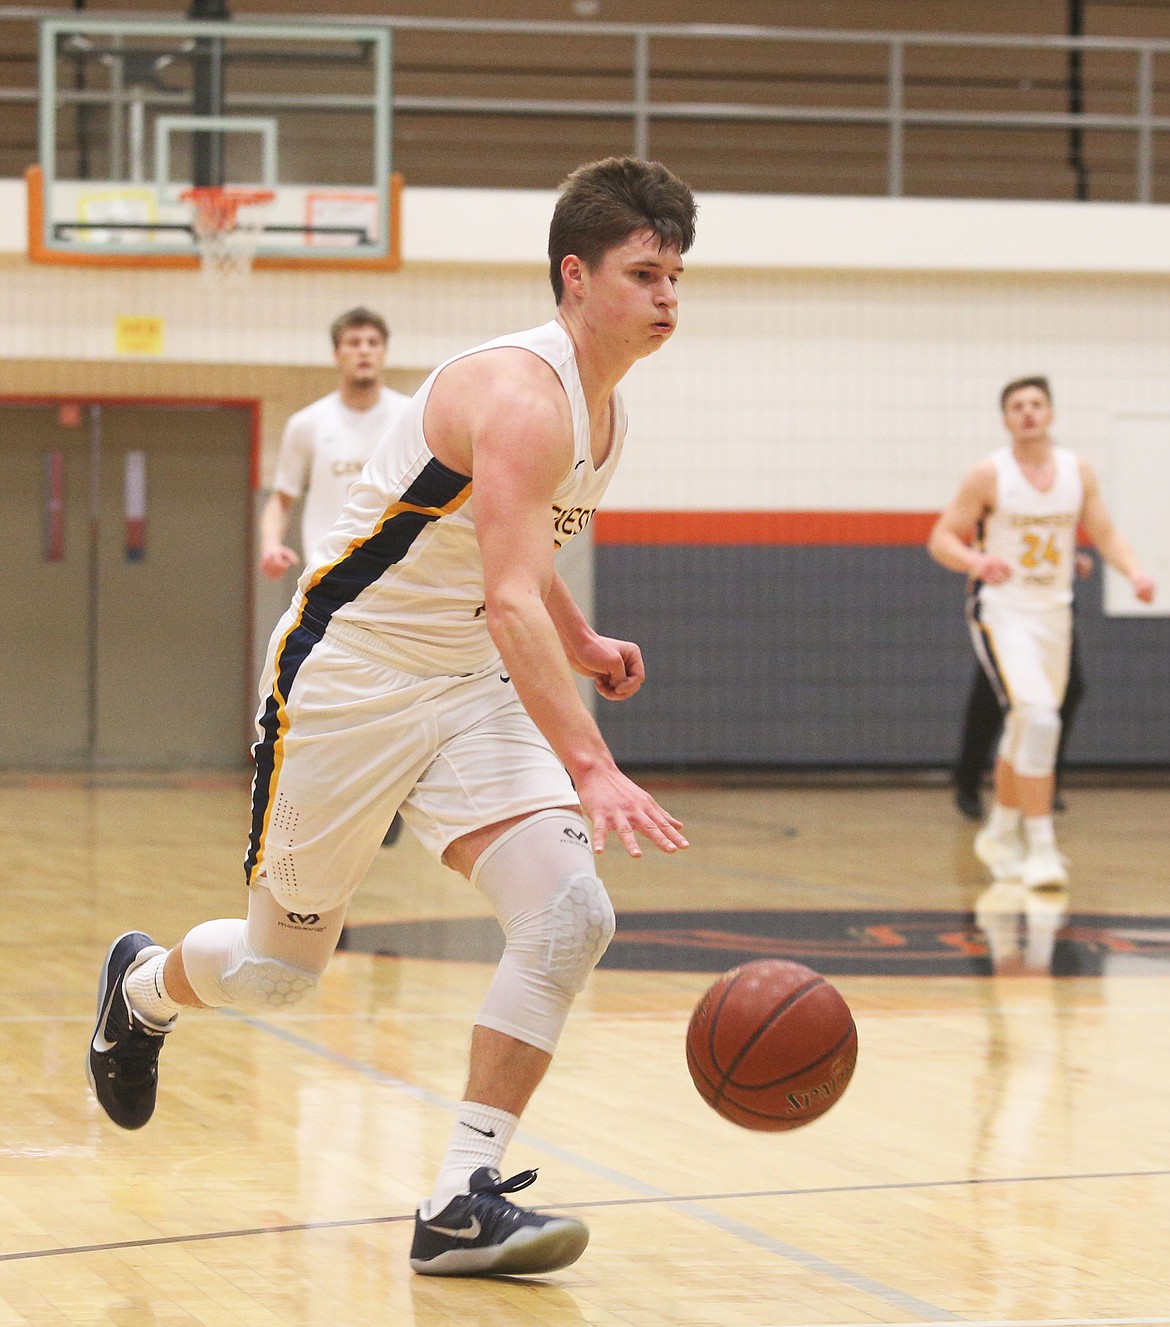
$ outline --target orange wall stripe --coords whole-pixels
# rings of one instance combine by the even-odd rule
[[[595,543],[605,545],[923,545],[938,515],[933,512],[837,511],[603,511],[596,514],[593,525]]]

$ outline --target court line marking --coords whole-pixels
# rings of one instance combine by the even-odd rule
[[[1030,1176],[967,1180],[910,1182],[876,1185],[834,1186],[811,1189],[777,1189],[681,1195],[663,1194],[614,1199],[602,1199],[557,1204],[557,1211],[586,1210],[635,1205],[658,1204],[697,1206],[703,1203],[751,1199],[812,1196],[886,1190],[892,1191],[940,1187],[960,1187],[971,1184],[1009,1184],[1051,1180],[1072,1181],[1170,1175],[1170,1170],[1078,1174],[1055,1176]],[[409,1214],[240,1228],[74,1246],[66,1246],[0,1253],[0,1262],[198,1242],[223,1239],[404,1223],[413,1220],[413,1214]],[[1146,1324],[1170,1326],[1170,1318],[1096,1319],[975,1322],[952,1317],[946,1321],[961,1321],[965,1327],[1111,1327],[1115,1324]],[[533,1135],[516,1134],[537,1146],[547,1146]],[[860,1324],[835,1324],[831,1327],[875,1327],[872,1322]],[[919,1323],[915,1327],[939,1327],[938,1323]],[[802,1327],[797,1324],[787,1324],[783,1327]]]
[[[254,1236],[335,1229],[344,1229],[375,1225],[401,1223],[415,1219],[412,1214],[408,1216],[388,1216],[365,1218],[350,1218],[324,1222],[293,1223],[274,1226],[243,1228],[117,1241],[94,1244],[0,1253],[0,1263],[49,1257],[146,1248]]]
[[[755,1191],[736,1191],[695,1195],[676,1195],[674,1201],[725,1201],[777,1197],[794,1197],[875,1192],[894,1192],[941,1188],[957,1188],[991,1185],[1010,1185],[1040,1183],[1069,1183],[1093,1180],[1114,1180],[1128,1178],[1155,1178],[1170,1177],[1170,1169],[1145,1170],[970,1178],[966,1179],[908,1181],[877,1184],[849,1185]],[[596,1207],[630,1205],[661,1200],[657,1198],[603,1199],[580,1203],[558,1204],[558,1208]]]

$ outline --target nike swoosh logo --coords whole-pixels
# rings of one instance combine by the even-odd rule
[[[99,1053],[107,1053],[114,1048],[115,1043],[107,1041],[104,1035],[104,1029],[110,1013],[113,1000],[118,993],[118,983],[114,983],[108,994],[100,1012],[92,1044],[94,1049]]]
[[[506,683],[510,683],[510,675],[505,673],[499,675],[501,682]],[[493,1135],[487,1135],[490,1136],[495,1136]]]
[[[429,1223],[425,1223],[427,1229],[435,1233],[446,1235],[457,1239],[472,1240],[478,1237],[482,1228],[478,1218],[473,1217],[469,1225],[462,1228],[446,1228]]]
[[[496,1136],[494,1130],[485,1130],[466,1122],[463,1122],[464,1126],[487,1138],[493,1138]]]
[[[586,458],[583,458],[575,464],[574,469],[579,468],[584,464]]]

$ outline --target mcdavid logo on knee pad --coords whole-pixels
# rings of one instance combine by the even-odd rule
[[[289,911],[286,915],[289,921],[296,926],[309,927],[315,926],[320,920],[320,915],[315,913],[303,914]]]

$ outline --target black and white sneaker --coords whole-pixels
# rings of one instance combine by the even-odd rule
[[[457,1196],[440,1212],[425,1220],[417,1213],[409,1263],[414,1271],[425,1275],[458,1276],[531,1274],[549,1272],[569,1265],[580,1257],[590,1239],[586,1225],[572,1218],[542,1214],[515,1206],[502,1195],[522,1190],[534,1182],[538,1172],[530,1169],[503,1181],[496,1170],[483,1167],[471,1174],[470,1193]]]
[[[147,1024],[132,1013],[122,985],[126,976],[149,958],[167,952],[142,932],[128,932],[114,941],[106,957],[99,982],[96,1024],[87,1059],[87,1078],[100,1105],[114,1123],[125,1129],[138,1129],[147,1123],[154,1112],[157,1089],[157,1061],[164,1038],[170,1027],[158,1028]]]

